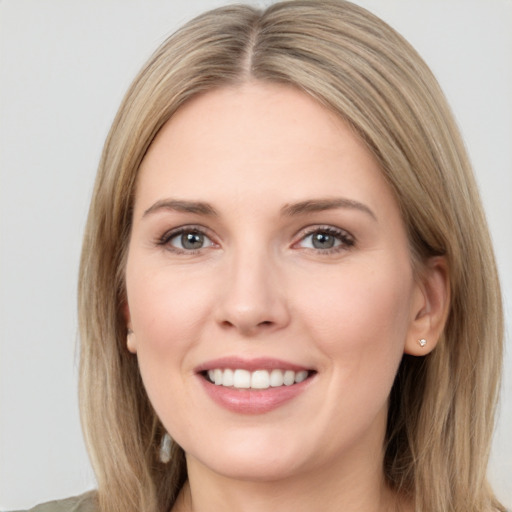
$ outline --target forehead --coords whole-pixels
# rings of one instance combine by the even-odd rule
[[[363,142],[343,120],[305,93],[291,86],[251,82],[240,85],[218,89],[196,97],[180,108],[161,130],[150,147],[142,163],[139,173],[137,198],[151,199],[166,192],[188,199],[204,199],[195,196],[211,196],[220,200],[257,197],[261,200],[268,197],[280,197],[282,201],[301,201],[308,195],[323,196],[334,194],[350,195],[355,200],[373,201],[372,197],[391,193],[377,163]]]

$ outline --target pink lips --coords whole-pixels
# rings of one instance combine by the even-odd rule
[[[220,406],[232,412],[244,414],[262,414],[273,410],[286,403],[305,391],[313,379],[310,377],[303,381],[289,386],[272,387],[263,390],[255,389],[240,389],[213,384],[203,376],[206,371],[217,369],[241,369],[253,372],[257,370],[272,370],[277,369],[298,372],[312,369],[273,358],[258,358],[248,360],[236,357],[230,357],[209,361],[199,366],[195,370],[204,389],[211,399]]]
[[[290,363],[282,360],[271,358],[255,358],[249,360],[237,357],[226,357],[210,361],[209,361],[199,366],[194,370],[198,373],[217,368],[233,368],[244,369],[250,371],[255,371],[259,369],[266,369],[268,370],[277,369],[298,371],[311,369]]]

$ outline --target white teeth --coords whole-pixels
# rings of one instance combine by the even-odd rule
[[[286,370],[284,374],[284,385],[289,386],[293,384],[294,384],[295,380],[295,372],[294,372],[290,370]]]
[[[233,386],[236,388],[251,388],[251,374],[249,371],[241,369],[235,369],[233,377]]]
[[[224,386],[233,386],[234,382],[234,374],[233,370],[229,369],[225,369],[223,373],[223,377],[222,384]]]
[[[207,371],[208,378],[212,383],[226,387],[232,387],[242,389],[267,389],[270,387],[290,386],[296,383],[302,382],[308,377],[309,372],[305,370],[295,372],[291,370],[286,370],[274,369],[270,371],[264,370],[257,370],[252,372],[242,369],[224,369],[216,368]]]
[[[278,369],[273,369],[270,375],[270,386],[274,387],[278,387],[282,386],[284,382],[284,378],[283,373],[282,371]]]
[[[252,372],[251,379],[251,388],[256,389],[267,389],[270,385],[270,377],[268,371],[264,370],[259,370]]]
[[[308,372],[304,370],[305,371],[302,371],[296,372],[295,377],[295,383],[299,383],[303,381],[307,378],[308,374]]]

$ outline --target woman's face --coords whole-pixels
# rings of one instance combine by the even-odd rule
[[[380,458],[385,429],[388,395],[416,316],[424,296],[413,278],[407,238],[396,201],[371,153],[346,124],[305,94],[287,86],[255,83],[212,91],[189,102],[163,127],[144,158],[138,180],[126,272],[128,326],[135,332],[128,339],[128,348],[137,355],[148,396],[170,435],[186,450],[189,464],[227,476],[253,479],[273,479],[311,471],[349,467]]]

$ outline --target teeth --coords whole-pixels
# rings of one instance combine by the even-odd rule
[[[284,385],[289,386],[295,383],[295,372],[288,370],[286,372],[285,370],[283,381],[284,379]]]
[[[284,378],[283,373],[280,369],[275,369],[271,371],[270,378],[270,386],[275,387],[279,387],[283,385],[284,383]]]
[[[267,389],[271,387],[289,386],[298,383],[302,382],[308,377],[309,372],[305,370],[296,372],[289,370],[274,369],[270,371],[264,370],[257,370],[252,372],[242,369],[218,369],[208,370],[207,374],[210,381],[216,385],[220,385],[226,387],[232,387],[240,389]]]
[[[300,371],[295,374],[295,383],[299,383],[305,380],[308,376],[308,372],[304,370],[305,371]]]
[[[267,389],[270,385],[270,379],[269,372],[265,370],[258,370],[251,373],[251,388],[256,389]]]
[[[233,380],[233,387],[238,388],[246,389],[251,387],[251,373],[246,370],[238,369],[234,371]],[[222,384],[223,386],[223,381]]]
[[[224,370],[221,384],[225,386],[233,386],[234,382],[234,374],[233,370],[229,369],[225,369],[227,370]]]

